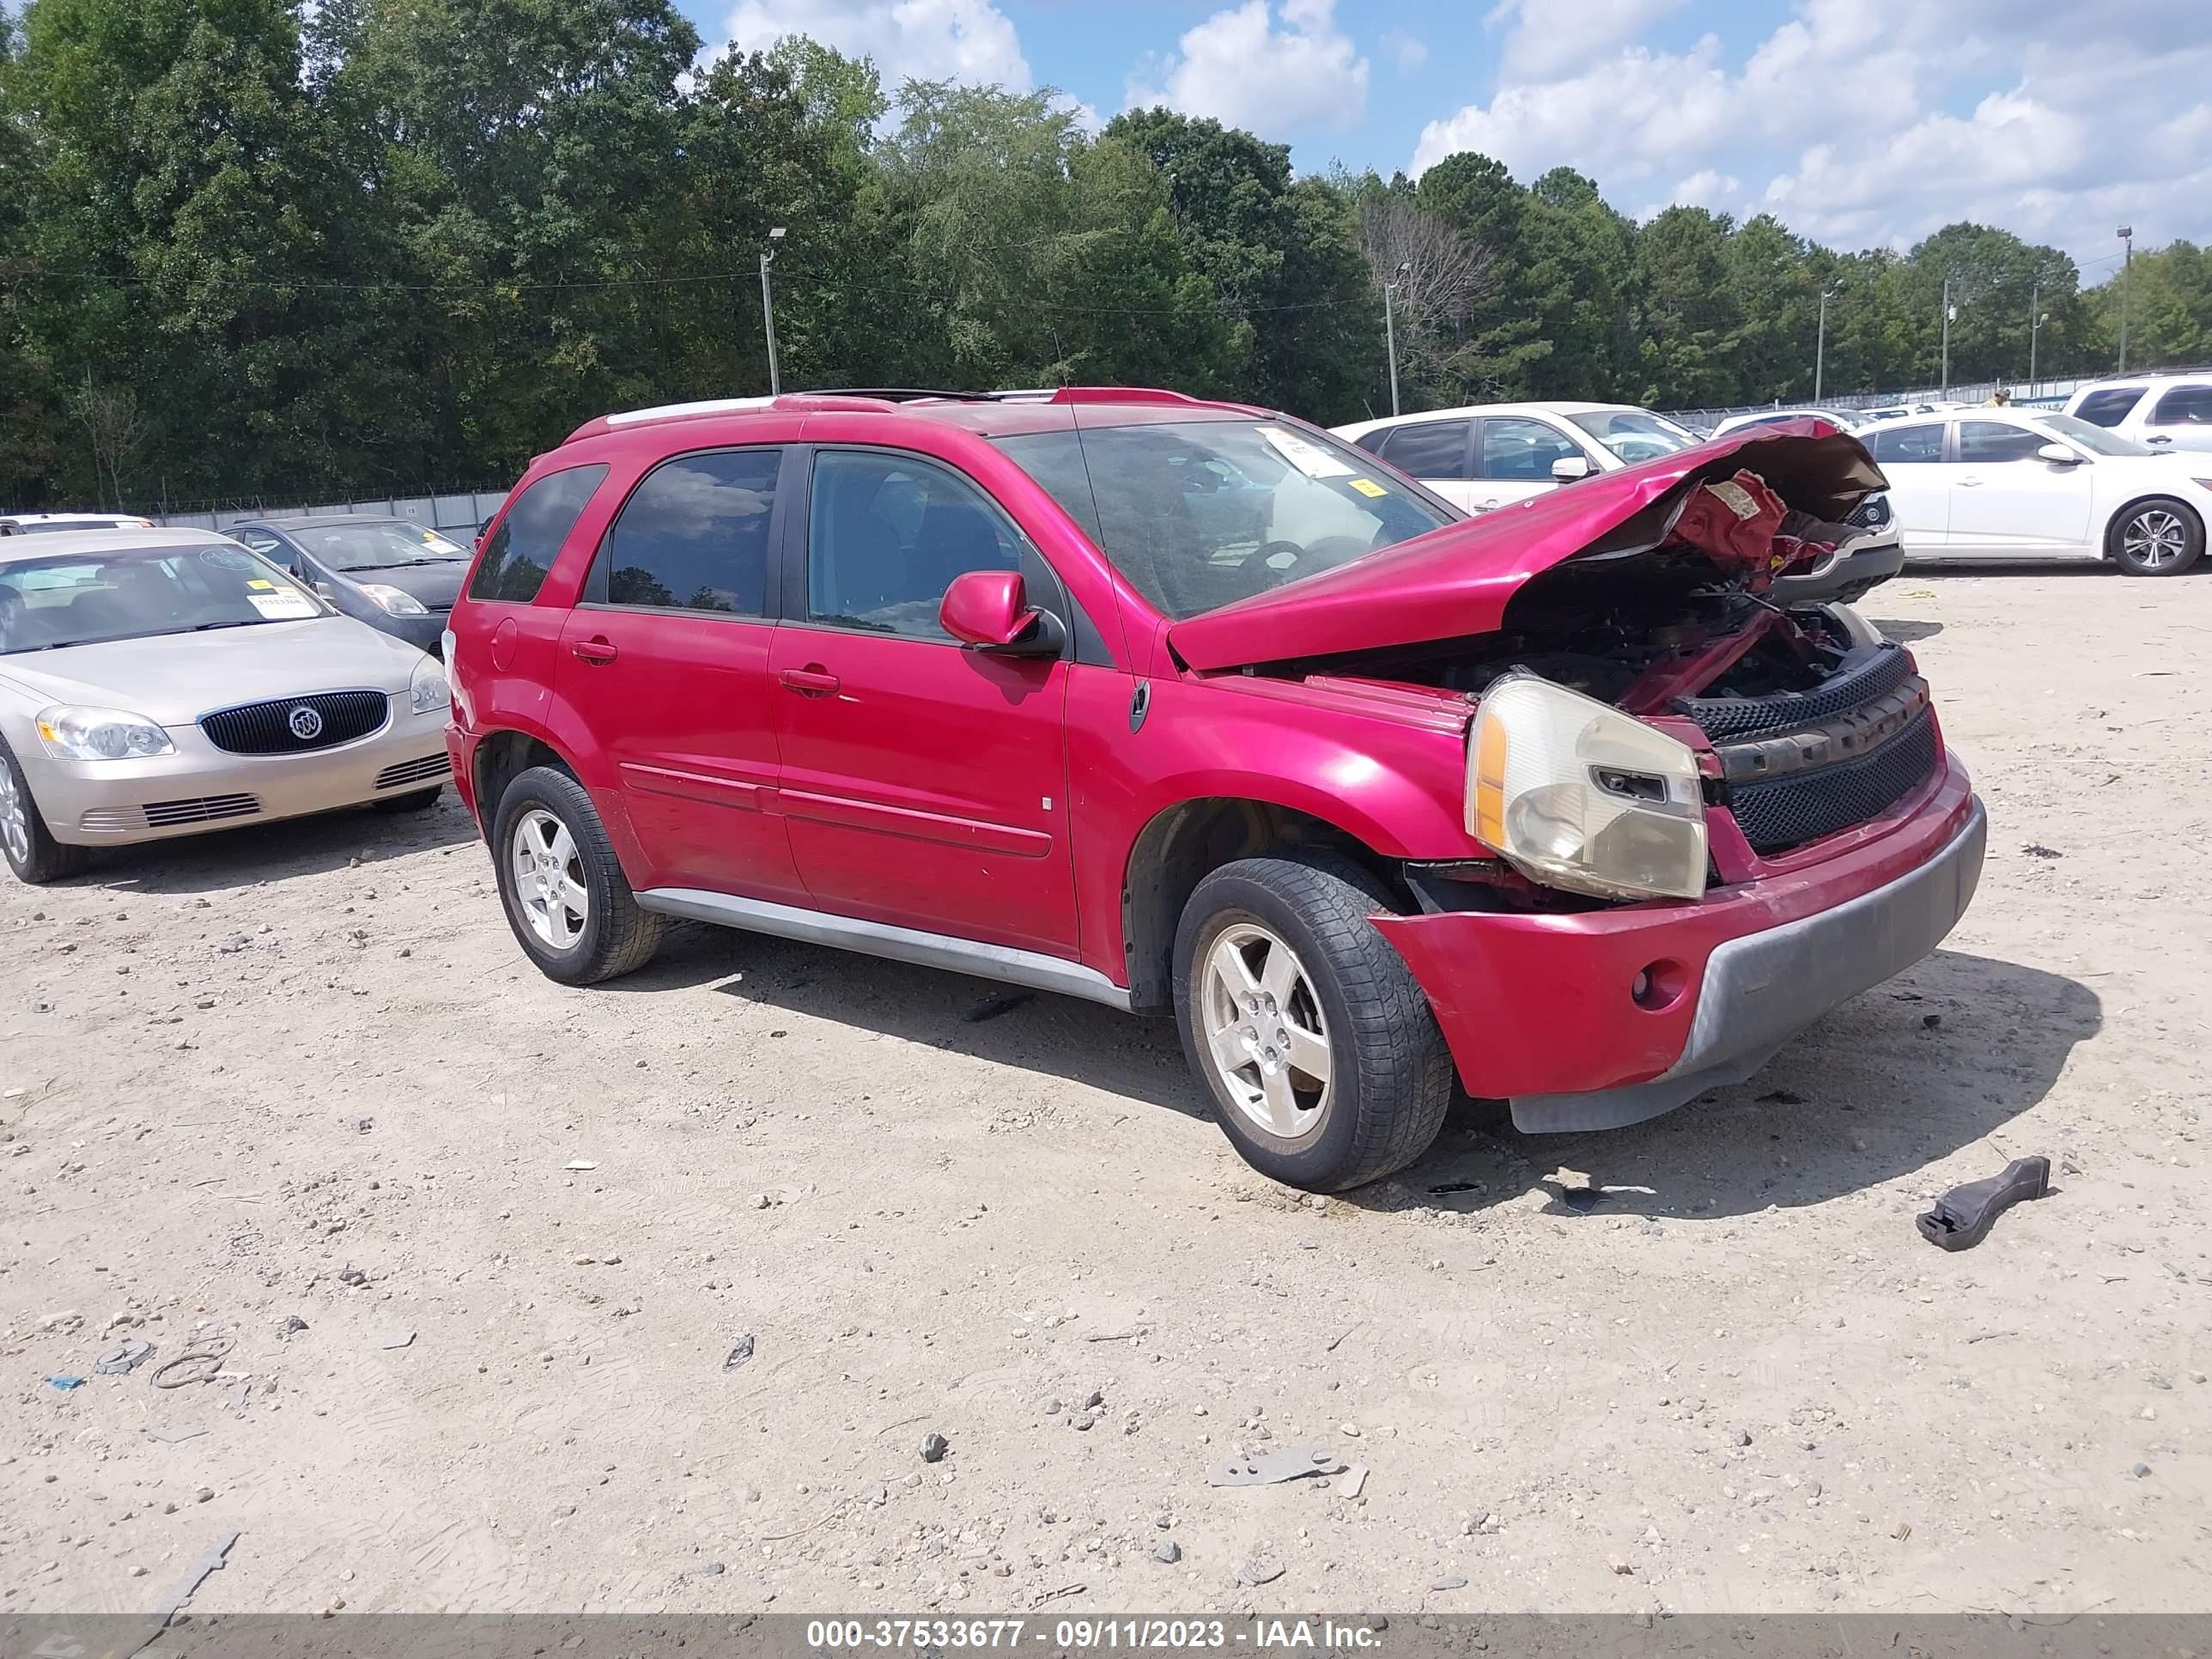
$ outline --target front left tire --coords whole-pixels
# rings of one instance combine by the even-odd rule
[[[51,833],[33,797],[25,774],[9,746],[0,741],[0,849],[14,873],[27,884],[43,884],[80,872],[89,861],[88,849],[58,842]]]
[[[2154,498],[2129,506],[2114,523],[2107,541],[2109,556],[2124,574],[2142,576],[2172,576],[2182,574],[2197,563],[2203,553],[2206,538],[2204,521],[2189,504],[2172,498]]]

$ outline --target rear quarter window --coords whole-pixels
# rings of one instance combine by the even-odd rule
[[[531,484],[513,503],[483,549],[468,588],[468,598],[476,601],[527,604],[534,600],[570,532],[609,470],[605,464],[596,464],[550,472]]]
[[[2073,412],[2076,417],[2094,425],[2108,428],[2118,427],[2142,396],[2143,387],[2122,387],[2093,391],[2086,394]]]

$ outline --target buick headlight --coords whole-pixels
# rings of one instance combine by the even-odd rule
[[[410,679],[410,696],[413,712],[419,715],[449,707],[451,700],[450,688],[437,661],[425,655],[414,669]]]
[[[47,751],[60,757],[80,760],[137,758],[173,753],[173,744],[161,725],[142,715],[111,708],[58,704],[42,710],[36,718],[36,730]]]
[[[1608,705],[1534,676],[1517,673],[1497,682],[1482,697],[1471,732],[1465,804],[1466,828],[1531,879],[1557,888],[1607,897],[1697,896],[1705,891],[1708,854],[1701,783],[1692,749]]]
[[[415,597],[397,587],[383,584],[361,584],[361,591],[387,614],[397,617],[419,617],[428,615],[427,608]]]

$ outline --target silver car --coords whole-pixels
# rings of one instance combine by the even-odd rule
[[[432,805],[450,771],[443,738],[451,698],[439,664],[414,647],[339,614],[283,570],[237,544],[206,531],[95,531],[0,540],[0,849],[21,880],[45,883],[81,868],[88,848],[141,842],[365,803],[405,811]]]

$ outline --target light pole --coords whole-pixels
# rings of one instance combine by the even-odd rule
[[[1400,396],[1397,363],[1395,353],[1393,299],[1395,288],[1410,270],[1410,260],[1398,265],[1393,281],[1383,284],[1386,319],[1386,343],[1389,358],[1392,416],[1396,417],[1400,412]]]
[[[1826,312],[1830,300],[1834,297],[1837,291],[1823,289],[1819,297],[1820,302],[1818,330],[1816,336],[1815,384],[1813,401],[1816,405],[1821,401],[1823,386]]]
[[[2120,226],[2116,233],[2124,242],[2124,267],[2121,298],[2118,346],[2118,373],[2125,372],[2128,330],[2129,276],[2131,270],[2132,230],[2130,226]]]
[[[769,270],[775,252],[773,244],[786,236],[786,228],[772,228],[768,234],[772,246],[760,255],[760,273],[767,354],[771,396],[780,395],[780,374],[773,319],[771,284]]]
[[[2028,370],[2028,388],[2027,395],[2033,397],[2036,376],[2037,345],[2040,323],[2047,319],[2039,310],[2039,281],[2032,287],[2031,312],[2031,347]]]
[[[1948,398],[1948,345],[1951,323],[1954,311],[1950,300],[1951,277],[1947,274],[1943,281],[1942,299],[1941,385],[1942,395]]]

